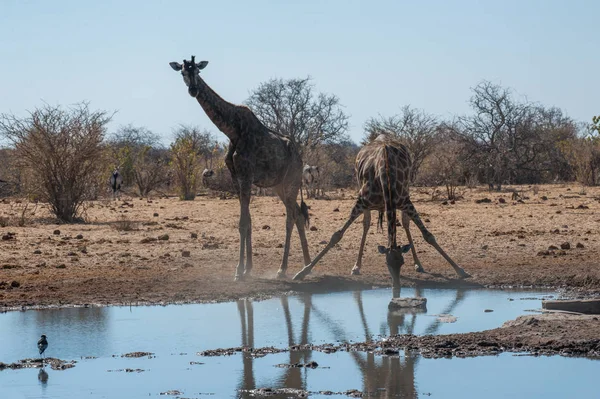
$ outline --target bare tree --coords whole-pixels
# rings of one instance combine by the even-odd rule
[[[212,157],[213,151],[218,145],[212,134],[207,131],[200,131],[197,127],[181,126],[175,133],[175,139],[171,146],[171,150],[172,164],[178,181],[180,192],[180,198],[183,200],[193,200],[202,181],[202,172],[204,168],[208,166],[208,160]]]
[[[48,202],[52,211],[60,221],[69,222],[77,221],[80,208],[84,201],[94,195],[104,168],[102,160],[105,128],[111,117],[104,111],[91,111],[85,102],[67,109],[48,105],[36,109],[23,118],[4,114],[0,116],[0,131],[13,145],[21,167],[27,169],[34,183],[29,186],[31,193],[38,196],[43,201]]]
[[[402,107],[400,113],[390,117],[379,116],[378,118],[371,118],[365,124],[365,134],[362,143],[364,145],[376,138],[379,134],[383,133],[391,135],[403,142],[409,149],[413,157],[413,165],[411,173],[411,180],[414,180],[423,162],[433,151],[438,141],[438,137],[440,133],[440,123],[435,116],[429,114],[422,110],[411,108],[409,105]]]
[[[348,126],[348,117],[344,112],[337,96],[330,94],[316,93],[310,77],[302,79],[272,79],[259,85],[250,95],[246,103],[263,123],[271,130],[290,136],[299,146],[302,153],[309,151],[324,143],[331,143],[345,140]]]
[[[535,114],[530,104],[517,102],[512,98],[512,94],[510,90],[484,80],[474,88],[470,103],[474,112],[471,116],[459,117],[453,126],[456,134],[468,145],[472,156],[484,163],[485,176],[491,188],[495,185],[499,191],[502,183],[508,181],[513,174],[515,170],[530,167],[540,152],[539,141],[539,135],[540,131],[535,124]]]

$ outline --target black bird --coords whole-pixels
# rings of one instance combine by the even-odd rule
[[[37,344],[37,346],[39,350],[39,354],[42,355],[47,348],[48,347],[48,343],[46,335],[41,335],[41,337]]]

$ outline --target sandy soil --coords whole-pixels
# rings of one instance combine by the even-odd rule
[[[284,207],[275,197],[258,197],[252,201],[254,257],[254,279],[234,284],[233,277],[238,254],[238,200],[200,197],[189,203],[173,198],[147,199],[125,198],[119,201],[95,201],[86,210],[87,224],[58,225],[50,217],[45,206],[28,207],[25,227],[10,226],[0,228],[0,308],[43,305],[157,303],[227,300],[289,291],[343,289],[361,286],[389,286],[391,281],[382,255],[377,254],[376,245],[386,243],[385,234],[375,231],[375,217],[367,240],[362,275],[351,277],[349,273],[356,260],[362,225],[360,218],[348,231],[345,237],[321,262],[304,283],[274,279],[283,252],[284,224]],[[402,273],[404,285],[565,287],[588,294],[600,291],[599,245],[600,231],[600,189],[588,189],[586,195],[581,195],[577,186],[541,186],[536,196],[529,187],[517,187],[525,198],[522,202],[511,200],[511,192],[491,193],[483,189],[465,190],[463,199],[453,204],[434,201],[425,193],[413,192],[413,200],[425,223],[446,250],[472,277],[464,280],[458,279],[442,257],[414,231],[415,244],[427,273],[415,273],[410,254]],[[312,228],[307,232],[312,257],[324,246],[334,231],[343,225],[353,204],[352,192],[331,193],[337,199],[309,201]],[[24,204],[6,200],[0,206],[0,214],[11,224],[16,223]],[[302,259],[298,237],[294,233],[288,273],[290,277],[302,267]],[[405,242],[403,230],[399,229],[400,241]],[[476,203],[486,197],[491,203]],[[156,239],[166,233],[168,240]],[[559,249],[568,242],[570,249]]]

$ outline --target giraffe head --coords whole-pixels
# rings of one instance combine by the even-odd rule
[[[170,62],[170,66],[176,71],[181,71],[182,76],[185,83],[188,88],[188,92],[191,96],[195,98],[199,93],[199,88],[200,70],[204,69],[208,63],[208,61],[202,61],[198,63],[195,62],[195,56],[191,55],[191,61],[183,60],[183,65],[176,62]]]
[[[401,247],[397,247],[387,248],[383,246],[378,246],[378,251],[382,254],[386,254],[386,264],[391,275],[394,287],[400,287],[400,271],[402,266],[404,262],[403,254],[408,252],[411,247],[410,243]]]

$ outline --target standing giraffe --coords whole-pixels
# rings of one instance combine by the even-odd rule
[[[273,187],[275,191],[286,207],[286,234],[283,258],[277,277],[284,277],[286,273],[290,244],[291,233],[295,222],[299,235],[305,264],[310,264],[310,258],[304,225],[309,221],[308,208],[301,197],[301,207],[295,202],[302,182],[302,161],[296,146],[288,137],[269,129],[263,125],[248,107],[232,104],[224,100],[208,86],[200,76],[200,70],[206,67],[209,61],[195,62],[195,56],[191,56],[191,61],[184,60],[183,65],[173,61],[169,65],[176,71],[180,71],[187,87],[189,95],[196,99],[211,120],[230,140],[225,162],[231,174],[240,203],[240,213],[239,230],[240,234],[239,261],[236,269],[235,280],[242,280],[245,276],[249,276],[252,268],[251,218],[249,208],[252,184],[262,187]]]
[[[311,195],[315,198],[319,195],[319,189],[321,184],[320,179],[320,170],[318,166],[311,166],[306,164],[303,169],[302,177],[304,186],[306,190],[307,199],[310,199]]]
[[[414,222],[420,230],[426,242],[432,245],[450,264],[461,278],[470,276],[452,260],[437,243],[434,236],[426,229],[409,197],[409,179],[412,161],[409,151],[405,146],[386,135],[382,134],[360,150],[357,156],[355,167],[360,189],[357,200],[352,210],[349,218],[342,228],[334,233],[326,247],[315,257],[311,263],[294,276],[294,280],[302,280],[329,250],[342,239],[343,235],[350,225],[364,212],[363,233],[359,249],[357,262],[352,270],[352,274],[360,274],[363,252],[367,234],[371,222],[370,210],[376,210],[380,211],[380,224],[382,220],[381,212],[385,212],[387,218],[388,234],[388,247],[378,246],[379,252],[386,255],[386,263],[392,277],[394,286],[399,286],[400,267],[404,264],[403,254],[411,248],[416,270],[420,272],[424,271],[417,256],[409,229],[410,219]],[[396,246],[396,209],[400,209],[402,213],[402,221],[409,243],[401,247]]]

